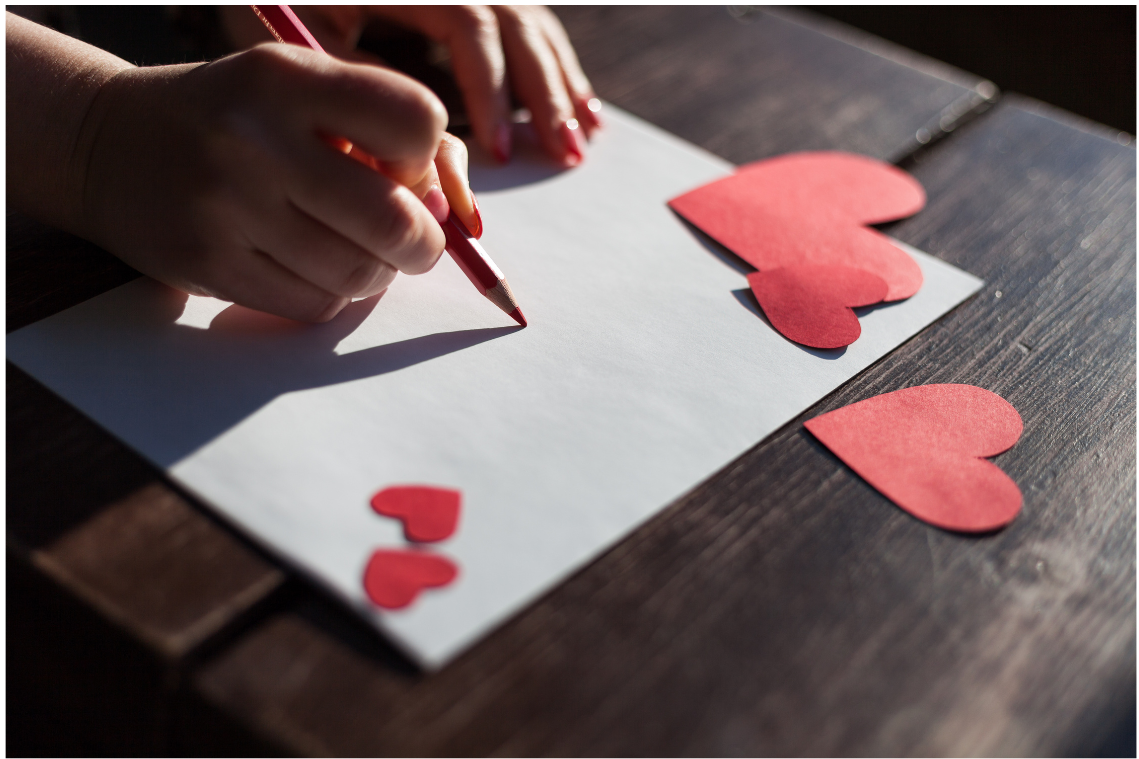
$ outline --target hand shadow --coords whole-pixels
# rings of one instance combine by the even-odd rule
[[[571,170],[556,163],[546,154],[533,127],[529,123],[514,124],[513,152],[511,161],[503,165],[489,155],[473,141],[468,142],[470,187],[475,193],[492,192],[544,182]]]
[[[129,380],[133,367],[116,368],[125,375],[119,392],[135,393],[124,437],[161,466],[169,467],[260,410],[272,400],[287,393],[340,384],[397,371],[521,330],[518,326],[464,330],[431,334],[339,355],[334,348],[361,325],[381,301],[382,294],[350,304],[334,319],[322,325],[302,324],[233,305],[218,313],[206,329],[169,322],[142,326],[150,334],[145,343],[146,356],[135,355],[135,363],[145,363],[135,388]],[[153,282],[144,299],[187,297]],[[170,319],[171,308],[141,309]]]

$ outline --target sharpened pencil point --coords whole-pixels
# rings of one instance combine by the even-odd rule
[[[510,312],[509,311],[509,315],[523,327],[527,326],[527,321],[519,308],[516,308]]]

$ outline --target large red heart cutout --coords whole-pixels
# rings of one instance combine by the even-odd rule
[[[775,329],[792,341],[814,348],[832,349],[850,345],[861,335],[860,322],[851,308],[881,302],[887,293],[887,284],[880,277],[864,270],[843,266],[799,265],[753,273],[747,279],[761,307]]]
[[[377,550],[372,555],[365,570],[363,584],[370,599],[380,607],[388,609],[401,609],[411,604],[423,589],[444,586],[452,582],[459,572],[454,563],[444,557],[418,551]]]
[[[992,462],[983,460],[1012,448],[1023,430],[1022,418],[1011,404],[990,391],[968,385],[940,384],[913,387],[877,396],[825,414],[805,422],[804,426],[823,444],[877,490],[913,516],[943,529],[966,532],[985,532],[1004,526],[1013,520],[1021,508],[1022,497],[1018,486]]]
[[[704,185],[669,201],[670,208],[760,271],[804,264],[841,265],[866,270],[882,278],[888,284],[887,302],[908,298],[918,291],[923,281],[921,270],[910,256],[867,225],[904,218],[918,212],[925,204],[925,192],[914,178],[891,165],[863,156],[838,152],[811,152],[786,155],[741,166],[733,175]]]
[[[405,536],[408,540],[416,542],[437,542],[450,537],[456,529],[461,505],[461,491],[451,489],[421,485],[390,486],[376,493],[371,500],[371,507],[381,515],[402,520]]]

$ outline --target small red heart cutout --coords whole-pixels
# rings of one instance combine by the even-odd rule
[[[1022,496],[1016,484],[994,464],[984,459],[1011,449],[1022,433],[1022,418],[1011,404],[992,392],[969,385],[939,384],[913,387],[881,395],[830,412],[803,423],[818,440],[882,494],[915,517],[944,529],[965,532],[986,532],[1011,523],[1021,508]]]
[[[423,485],[389,486],[376,493],[371,500],[371,507],[381,515],[402,520],[406,539],[416,542],[437,542],[450,537],[456,529],[461,505],[461,491]]]
[[[411,604],[423,589],[444,586],[452,582],[459,572],[454,563],[444,557],[416,551],[378,550],[372,554],[365,570],[363,581],[364,588],[370,599],[380,607],[388,609],[401,609]]]
[[[747,279],[761,307],[775,329],[792,341],[814,348],[833,349],[850,345],[860,336],[861,326],[851,307],[865,306],[880,302],[886,297],[888,286],[881,277],[863,270],[845,266],[799,265],[753,273]]]

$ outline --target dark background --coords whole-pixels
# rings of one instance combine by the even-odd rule
[[[1134,135],[1136,130],[1136,10],[1135,6],[971,7],[922,6],[910,7],[807,6],[809,10],[853,26],[992,81],[1004,92],[1019,92]],[[134,63],[151,64],[184,62],[223,54],[227,50],[211,7],[128,6],[7,6],[11,10],[109,50]],[[450,109],[458,106],[452,97],[443,97]],[[407,53],[407,39],[399,43]]]
[[[1002,90],[1025,94],[1134,135],[1136,126],[1136,6],[1069,6],[1047,7],[994,6],[934,6],[908,7],[813,6],[809,9],[993,81]]]

